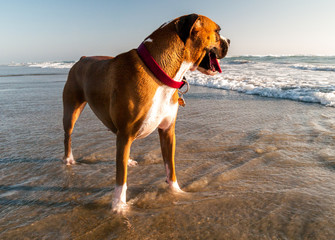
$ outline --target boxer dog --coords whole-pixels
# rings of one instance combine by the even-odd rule
[[[167,182],[173,191],[181,191],[177,181],[175,167],[175,124],[178,107],[178,88],[182,87],[184,74],[189,70],[193,71],[197,69],[204,74],[213,75],[222,71],[217,60],[226,56],[230,41],[219,34],[220,26],[205,16],[194,14],[190,14],[173,20],[164,24],[144,40],[138,49],[134,49],[114,57],[97,56],[93,57],[82,57],[70,70],[63,92],[63,123],[65,134],[64,144],[65,150],[64,162],[68,165],[75,164],[71,147],[71,135],[76,121],[87,103],[106,127],[116,134],[116,184],[112,204],[113,211],[121,212],[127,209],[126,199],[127,179],[127,168],[131,146],[133,141],[147,136],[158,128],[162,154],[167,176]]]

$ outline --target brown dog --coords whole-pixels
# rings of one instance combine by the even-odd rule
[[[197,69],[205,74],[213,75],[221,71],[217,59],[223,58],[227,53],[230,41],[219,35],[220,27],[207,17],[195,14],[191,14],[176,19],[163,25],[149,36],[138,49],[134,49],[114,57],[83,57],[71,68],[63,93],[63,101],[64,113],[63,122],[65,134],[65,151],[64,162],[68,165],[75,164],[71,148],[71,135],[76,121],[87,103],[104,125],[117,135],[116,174],[116,185],[112,205],[114,210],[119,212],[126,209],[127,167],[131,144],[135,139],[144,138],[158,128],[163,158],[167,174],[167,181],[173,190],[180,191],[176,178],[174,157],[175,153],[175,123],[178,107],[178,90],[162,80],[152,68],[156,67],[169,77],[177,84],[181,82],[186,71]],[[145,61],[145,57],[153,59],[157,66],[153,66]]]

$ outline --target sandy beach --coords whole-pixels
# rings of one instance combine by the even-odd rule
[[[62,164],[63,144],[61,92],[66,78],[66,74],[45,76],[26,76],[24,85],[19,77],[10,86],[2,84],[8,88],[0,94],[1,115],[0,128],[0,239],[231,239],[335,239],[335,152],[334,148],[335,128],[335,109],[317,104],[306,103],[247,95],[231,91],[192,86],[190,92],[185,97],[187,107],[179,109],[176,132],[177,136],[176,161],[178,182],[186,194],[174,195],[167,190],[157,131],[145,139],[136,141],[132,147],[131,157],[139,162],[139,166],[129,169],[127,200],[131,210],[122,217],[111,213],[110,205],[115,183],[115,136],[102,125],[89,108],[85,109],[75,128],[73,136],[73,153],[79,164],[68,168]]]

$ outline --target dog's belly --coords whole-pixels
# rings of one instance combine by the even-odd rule
[[[178,103],[173,103],[173,95],[176,90],[166,86],[161,86],[157,88],[157,89],[152,101],[153,102],[151,107],[147,114],[137,135],[137,139],[146,137],[150,134],[157,128],[163,129],[167,129],[174,123],[177,113],[178,107]]]

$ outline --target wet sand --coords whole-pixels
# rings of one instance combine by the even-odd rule
[[[49,76],[52,83],[36,85],[34,90],[27,90],[22,94],[7,93],[1,97],[4,113],[0,118],[0,172],[0,239],[218,239],[335,239],[335,110],[316,104],[311,104],[246,95],[228,91],[191,86],[191,91],[186,96],[186,107],[179,109],[176,132],[177,136],[176,161],[178,182],[186,194],[175,195],[168,191],[157,131],[145,139],[136,141],[132,146],[131,157],[139,162],[138,166],[129,169],[127,199],[130,209],[123,217],[110,212],[110,205],[115,183],[115,136],[105,128],[87,107],[77,123],[73,137],[73,154],[80,164],[70,167],[62,165],[63,144],[61,90],[64,84],[60,76]]]

